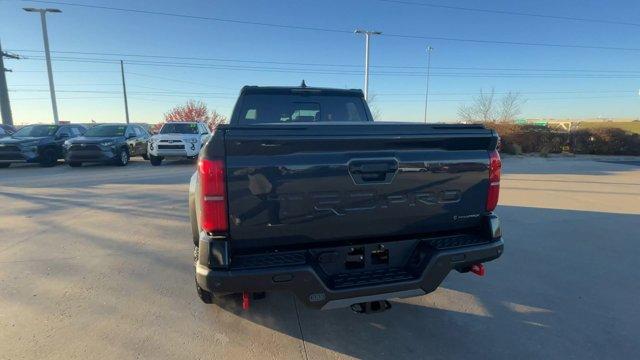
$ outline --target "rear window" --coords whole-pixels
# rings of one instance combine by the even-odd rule
[[[239,119],[241,124],[294,123],[327,122],[369,122],[362,99],[358,97],[322,95],[283,95],[249,94],[243,96]]]

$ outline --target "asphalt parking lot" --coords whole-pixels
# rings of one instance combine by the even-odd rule
[[[423,297],[394,301],[392,310],[380,314],[358,315],[347,309],[320,311],[307,309],[288,294],[270,294],[263,300],[254,302],[250,311],[244,312],[232,298],[217,306],[200,303],[193,286],[192,253],[186,200],[189,178],[195,166],[191,163],[168,163],[158,168],[136,159],[128,167],[90,166],[74,169],[64,166],[43,169],[36,166],[21,166],[0,170],[0,359],[146,358],[283,358],[312,359],[339,358],[563,358],[636,358],[640,350],[640,285],[637,267],[640,250],[640,169],[637,162],[605,162],[581,159],[506,158],[498,212],[502,219],[506,245],[503,258],[487,265],[487,276],[452,273],[438,291]]]

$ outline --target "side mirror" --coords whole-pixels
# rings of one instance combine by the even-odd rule
[[[131,139],[136,137],[136,135],[134,134],[129,134],[127,137],[127,139]]]

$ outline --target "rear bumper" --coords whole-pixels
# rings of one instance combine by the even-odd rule
[[[475,264],[491,261],[501,256],[504,244],[502,238],[498,237],[483,243],[450,248],[438,249],[432,246],[434,239],[408,240],[412,252],[423,251],[419,265],[408,271],[401,270],[393,271],[384,268],[370,269],[362,271],[344,271],[340,274],[328,276],[321,265],[317,263],[318,254],[322,254],[325,249],[314,249],[297,252],[271,254],[269,259],[255,261],[256,255],[250,262],[234,258],[234,260],[243,264],[217,270],[211,262],[217,262],[216,257],[225,256],[226,249],[220,247],[220,241],[202,234],[200,238],[200,262],[196,266],[196,280],[201,288],[218,295],[238,292],[287,291],[294,293],[302,302],[311,307],[319,309],[329,309],[349,306],[355,303],[379,300],[423,295],[435,291],[452,269],[464,270]],[[347,276],[350,283],[342,281],[337,286],[336,277]],[[448,242],[447,238],[438,238],[437,241]],[[202,259],[212,258],[209,265]],[[381,281],[371,281],[375,278]],[[389,243],[391,249],[394,245]]]

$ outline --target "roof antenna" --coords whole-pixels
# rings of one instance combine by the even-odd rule
[[[307,86],[304,79],[303,79],[301,84],[300,87],[303,88],[307,88]]]

